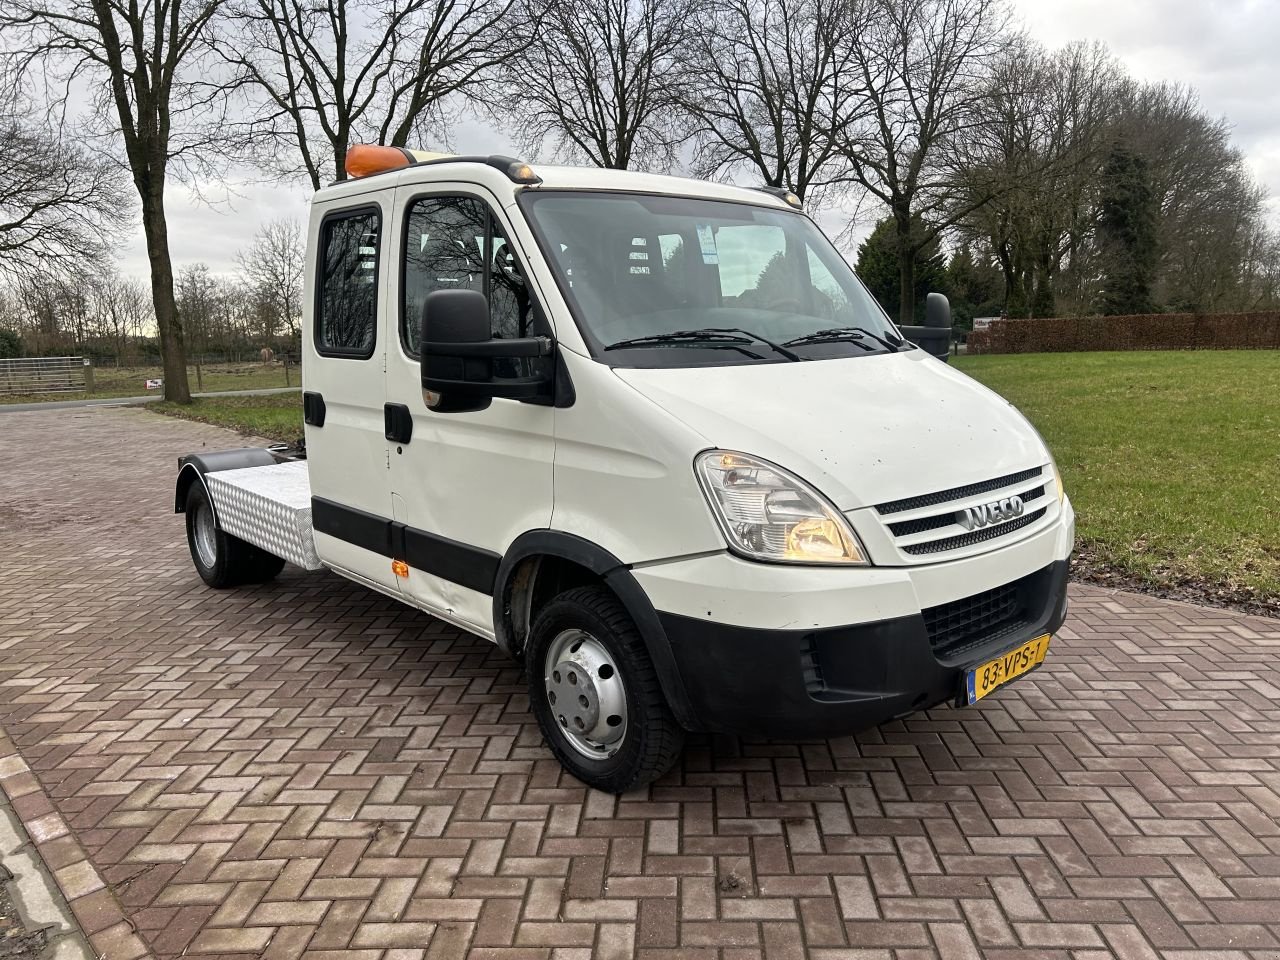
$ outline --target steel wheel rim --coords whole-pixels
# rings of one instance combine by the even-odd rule
[[[211,568],[215,565],[217,557],[216,532],[215,522],[212,510],[205,503],[197,507],[193,523],[194,542],[200,563],[207,568]]]
[[[618,664],[608,648],[598,639],[586,631],[574,628],[562,631],[550,643],[544,661],[544,689],[552,719],[569,745],[583,756],[596,760],[612,757],[624,742],[628,726],[626,694]]]

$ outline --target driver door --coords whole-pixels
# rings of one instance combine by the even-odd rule
[[[492,584],[502,554],[519,533],[548,526],[552,510],[553,406],[498,398],[485,409],[472,412],[436,412],[427,408],[420,383],[419,336],[423,301],[436,289],[472,289],[484,293],[489,303],[493,337],[510,338],[551,334],[535,305],[508,222],[491,196],[473,185],[443,183],[402,187],[396,193],[398,301],[388,313],[394,325],[387,338],[387,400],[409,427],[388,438],[394,520],[404,525],[408,574],[399,584],[406,600],[481,633],[492,635]]]

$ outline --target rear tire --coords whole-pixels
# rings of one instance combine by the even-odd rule
[[[187,539],[193,563],[204,582],[211,587],[222,589],[238,585],[267,582],[279,574],[284,566],[284,560],[225,532],[218,525],[204,482],[194,482],[189,486],[185,508]]]
[[[570,589],[551,600],[536,617],[525,653],[531,706],[549,747],[566,770],[591,787],[615,794],[642,787],[666,773],[680,757],[685,735],[669,708],[643,640],[629,615],[611,592],[600,585]]]

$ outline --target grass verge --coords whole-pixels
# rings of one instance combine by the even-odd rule
[[[1192,599],[1241,604],[1280,614],[1280,429],[1280,356],[1270,351],[1166,351],[961,357],[955,365],[1016,404],[1044,435],[1056,457],[1077,513],[1080,572],[1087,578],[1134,585]]]
[[[280,395],[207,398],[196,400],[186,406],[162,401],[145,405],[145,409],[171,416],[226,427],[245,434],[283,442],[296,441],[303,433],[301,394],[282,394]]]

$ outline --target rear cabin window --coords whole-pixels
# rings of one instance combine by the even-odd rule
[[[380,241],[380,214],[376,210],[362,209],[323,220],[317,290],[316,344],[318,353],[328,356],[366,359],[372,356],[376,340],[378,275],[378,256]]]

